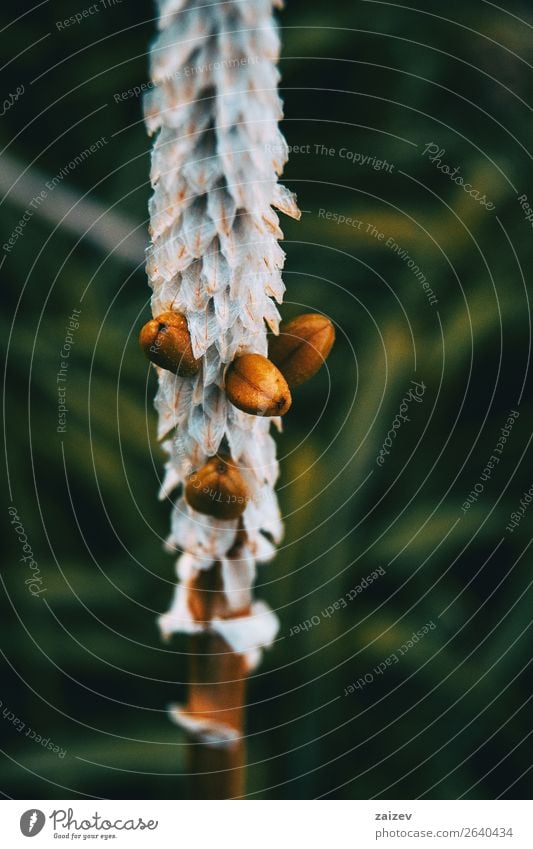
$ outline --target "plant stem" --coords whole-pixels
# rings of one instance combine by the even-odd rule
[[[192,797],[202,799],[227,799],[240,797],[244,794],[245,773],[244,712],[247,669],[244,656],[233,652],[231,648],[221,636],[208,631],[190,637],[189,682],[189,695],[186,713],[194,720],[205,720],[214,726],[225,727],[233,739],[223,740],[216,744],[202,736],[192,734],[189,749],[189,767]],[[190,589],[190,605],[197,620],[207,622],[216,615],[223,617],[228,615],[228,603],[224,592],[220,564],[216,563],[211,569],[200,572]]]
[[[245,747],[243,729],[246,671],[243,656],[235,654],[220,636],[213,634],[200,634],[190,638],[190,686],[187,710],[191,715],[208,719],[230,726],[236,733],[236,739],[221,745],[213,745],[197,738],[191,739],[189,747],[189,765],[191,794],[194,799],[232,799],[242,797],[245,783]]]

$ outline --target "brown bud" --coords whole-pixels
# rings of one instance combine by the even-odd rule
[[[141,347],[148,358],[157,365],[183,377],[192,377],[198,372],[200,365],[200,360],[195,359],[192,350],[191,341],[186,318],[180,313],[170,311],[161,314],[144,325],[140,332],[139,341]]]
[[[290,408],[292,401],[290,391],[285,379],[276,366],[267,358],[258,354],[244,354],[233,361],[226,374],[225,387],[228,399],[241,410],[252,415],[269,416],[284,415]]]
[[[249,498],[247,488],[242,476],[237,467],[230,457],[226,455],[218,455],[210,458],[204,466],[189,476],[185,489],[185,498],[191,507],[201,513],[223,520],[237,519],[245,511]]]
[[[335,331],[332,322],[324,316],[316,313],[310,313],[301,315],[288,322],[280,324],[280,336],[272,336],[269,341],[269,357],[282,373],[291,389],[296,387],[316,374],[329,354],[335,340]]]

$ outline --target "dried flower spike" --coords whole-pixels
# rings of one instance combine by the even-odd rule
[[[169,311],[161,314],[146,323],[140,331],[139,340],[140,345],[147,357],[155,364],[182,377],[192,377],[198,372],[200,365],[200,360],[195,359],[192,350],[190,336],[186,318],[181,313]]]
[[[277,416],[284,415],[290,408],[292,401],[290,391],[285,378],[276,366],[268,359],[261,355],[251,353],[237,357],[232,363],[227,372],[225,382],[226,395],[234,406],[247,413],[259,416]]]
[[[209,459],[201,469],[189,476],[185,489],[185,498],[189,505],[202,514],[206,514],[222,520],[229,520],[239,518],[246,508],[249,498],[247,487],[239,470],[231,458],[226,455],[218,455]]]
[[[324,316],[316,313],[301,314],[287,323],[281,323],[279,336],[272,336],[269,343],[269,356],[272,361],[282,373],[291,389],[295,388],[316,374],[324,363],[331,350],[335,340],[335,331],[332,322]]]
[[[181,380],[164,368],[158,369],[158,433],[168,457],[160,496],[165,497],[181,485],[187,494],[173,503],[168,549],[181,551],[177,564],[178,580],[170,608],[158,621],[164,638],[176,633],[189,634],[191,669],[187,705],[171,707],[171,716],[189,735],[192,798],[241,798],[244,794],[244,677],[259,663],[262,651],[272,645],[279,626],[276,614],[263,601],[254,601],[252,592],[257,564],[270,562],[282,537],[282,523],[274,488],[279,471],[269,415],[283,414],[290,404],[290,392],[280,372],[265,359],[268,348],[267,327],[277,328],[285,288],[281,276],[285,256],[278,242],[283,236],[276,210],[297,219],[301,216],[294,195],[278,181],[289,151],[278,127],[283,108],[277,91],[279,38],[273,10],[280,0],[156,0],[159,33],[150,51],[150,85],[145,97],[146,124],[155,138],[151,165],[150,236],[147,263],[153,317],[174,310],[185,317],[193,353],[202,362],[196,378]],[[198,509],[206,506],[189,482],[190,471],[202,468],[224,449],[245,467],[246,505],[240,520],[226,521],[188,509],[186,499]],[[227,385],[235,384],[235,403],[242,396],[256,395],[245,413],[231,404],[224,390],[224,377],[237,354],[247,351],[261,353],[262,389],[244,384],[232,366]],[[218,607],[207,602],[210,589],[217,591]],[[220,504],[208,498],[207,510],[220,509]],[[270,377],[265,392],[265,363]]]

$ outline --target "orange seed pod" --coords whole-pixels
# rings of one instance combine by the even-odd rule
[[[292,401],[289,388],[284,377],[276,366],[268,359],[262,355],[251,353],[237,357],[230,366],[226,374],[225,386],[227,397],[234,406],[249,414],[263,416],[275,416],[284,415],[290,408]]]
[[[170,311],[161,314],[148,322],[142,327],[139,337],[139,343],[145,354],[152,362],[161,367],[183,377],[192,377],[198,372],[200,365],[200,360],[195,359],[192,350],[191,341],[186,318],[180,313]]]
[[[243,514],[249,499],[247,487],[239,470],[229,455],[216,455],[208,460],[204,466],[189,476],[185,488],[185,499],[192,508],[203,514],[207,514],[219,519],[226,520],[236,519]]]
[[[330,352],[335,340],[335,330],[331,321],[323,315],[315,313],[309,313],[298,316],[290,321],[281,324],[279,336],[272,336],[269,341],[269,357],[282,373],[291,389],[298,386],[316,374],[323,364]]]

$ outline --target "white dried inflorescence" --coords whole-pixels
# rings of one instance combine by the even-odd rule
[[[274,641],[278,620],[264,602],[251,603],[256,563],[271,560],[283,533],[274,487],[278,474],[275,444],[269,432],[272,420],[243,413],[229,403],[223,389],[224,372],[236,355],[248,352],[267,354],[267,326],[277,333],[280,317],[275,302],[280,303],[285,289],[280,275],[285,256],[277,241],[283,237],[274,207],[297,219],[300,214],[293,194],[277,182],[287,157],[287,146],[277,126],[283,112],[277,91],[279,40],[272,14],[273,0],[158,0],[160,33],[150,52],[153,88],[145,99],[148,132],[157,133],[152,157],[151,240],[147,264],[154,316],[173,309],[187,317],[194,355],[203,362],[196,378],[182,378],[158,368],[159,386],[155,402],[159,417],[159,435],[169,456],[160,497],[165,498],[182,485],[187,477],[220,449],[229,452],[244,476],[250,496],[242,520],[223,521],[195,512],[180,496],[173,507],[169,548],[182,551],[177,566],[179,580],[171,610],[159,620],[164,635],[209,629],[221,635],[234,651],[245,655],[251,667],[258,659],[261,648]],[[212,568],[219,563],[227,614],[207,622],[196,621],[189,603],[191,588],[200,571]]]

